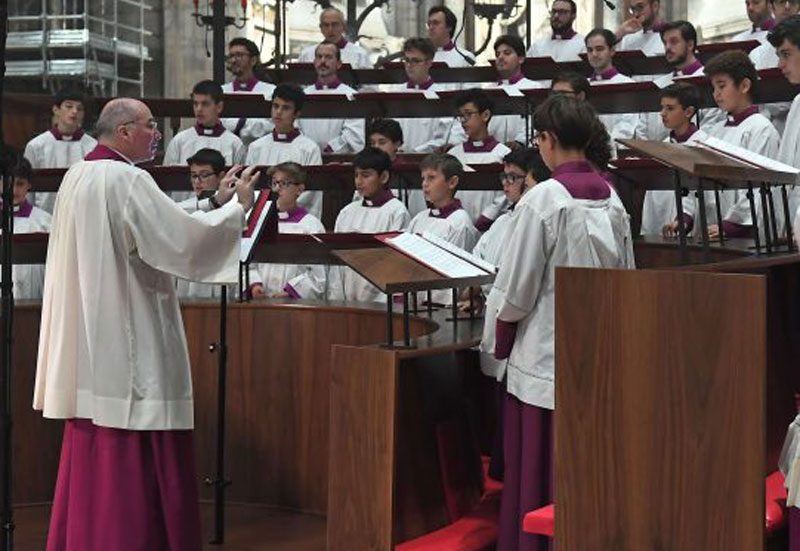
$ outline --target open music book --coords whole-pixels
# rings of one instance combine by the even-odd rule
[[[388,245],[430,268],[443,276],[451,278],[477,277],[495,273],[496,269],[493,265],[447,242],[436,236],[426,232],[421,235],[410,233],[401,233],[381,234],[374,236]]]
[[[692,143],[691,146],[704,148],[729,157],[739,162],[748,164],[754,167],[779,172],[794,174],[800,183],[800,169],[788,165],[717,138],[711,136],[707,136],[697,141]]]

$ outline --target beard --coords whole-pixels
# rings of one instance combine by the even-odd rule
[[[684,51],[683,55],[676,56],[672,61],[668,61],[669,65],[674,68],[680,67],[686,63],[688,57],[688,53]]]

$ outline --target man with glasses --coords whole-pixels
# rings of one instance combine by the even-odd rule
[[[258,47],[253,41],[242,37],[238,37],[231,40],[228,45],[227,68],[234,75],[234,80],[223,85],[222,89],[225,94],[260,94],[269,100],[275,87],[273,84],[258,80],[254,72],[255,67],[260,63],[260,53]],[[223,125],[230,131],[241,138],[244,144],[248,145],[253,141],[266,134],[272,130],[271,120],[264,118],[222,118]]]
[[[344,34],[346,26],[343,13],[336,8],[331,7],[321,10],[319,27],[325,41],[336,44],[340,50],[342,62],[348,64],[355,69],[371,68],[372,64],[367,51],[358,44],[348,41]],[[312,63],[315,58],[316,44],[303,49],[298,58],[298,62],[305,63]]]
[[[762,43],[767,43],[767,33],[775,27],[776,21],[772,14],[773,4],[773,0],[745,0],[745,5],[748,18],[752,24],[751,27],[733,36],[730,41],[734,42],[752,40],[757,40]]]
[[[664,46],[660,34],[663,23],[660,18],[660,0],[631,0],[628,9],[629,18],[625,20],[616,33],[618,38],[617,51],[636,50],[642,51],[646,56],[654,56],[664,54]],[[642,79],[650,79],[649,75]]]
[[[573,28],[577,13],[575,0],[556,0],[551,4],[550,17],[551,35],[532,44],[527,53],[527,57],[552,57],[556,62],[567,61],[576,61],[580,59],[579,55],[585,51],[584,37],[576,32]]]

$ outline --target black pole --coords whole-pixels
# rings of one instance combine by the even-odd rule
[[[0,349],[0,391],[3,403],[0,413],[3,417],[0,421],[0,443],[3,448],[2,455],[2,537],[0,541],[0,551],[12,551],[14,547],[14,519],[12,503],[12,396],[13,313],[12,264],[13,208],[13,187],[11,179],[11,157],[5,144],[2,128],[2,116],[4,109],[0,107],[0,177],[3,183],[3,200],[0,224],[2,231],[2,281],[0,288],[2,327]],[[8,13],[8,2],[0,2],[0,106],[3,101]]]
[[[225,12],[225,0],[213,0],[212,13],[213,54],[213,80],[221,85],[225,82],[225,47],[226,49],[225,36],[226,21]]]

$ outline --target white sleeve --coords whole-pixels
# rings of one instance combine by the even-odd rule
[[[398,209],[396,213],[393,214],[391,221],[392,231],[405,231],[409,226],[411,219],[409,212],[405,209]]]
[[[30,162],[33,169],[37,169],[41,168],[43,164],[40,154],[42,148],[37,148],[33,146],[33,142],[27,142],[24,152],[24,157]]]
[[[247,148],[240,139],[235,145],[234,149],[233,158],[232,160],[233,164],[244,164],[247,154]]]
[[[310,152],[308,156],[308,160],[305,166],[318,166],[323,164],[322,162],[321,151],[319,147],[315,146]]]
[[[302,272],[290,279],[287,283],[300,297],[311,299],[320,299],[324,298],[326,290],[326,280],[325,267],[321,265],[309,265],[307,266],[302,266]]]
[[[165,166],[172,165],[177,165],[179,159],[178,142],[177,138],[178,134],[176,134],[170,141],[167,146],[162,164]]]
[[[341,133],[333,139],[329,141],[328,145],[334,153],[352,152],[357,153],[364,149],[365,139],[365,123],[363,119],[344,119]]]

